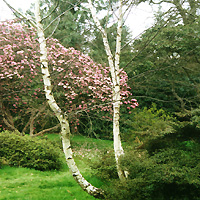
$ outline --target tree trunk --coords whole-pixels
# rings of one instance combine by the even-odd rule
[[[39,39],[40,47],[40,51],[41,57],[40,56],[41,65],[41,69],[43,77],[45,95],[49,105],[52,110],[55,114],[59,121],[61,126],[61,135],[63,147],[63,149],[68,166],[74,178],[78,183],[84,191],[86,191],[91,195],[97,198],[104,198],[102,190],[97,188],[93,186],[87,181],[85,180],[78,169],[72,156],[72,153],[70,141],[70,129],[68,120],[66,115],[65,115],[57,104],[52,93],[52,87],[50,79],[50,76],[48,68],[47,51],[46,44],[46,40],[44,34],[43,27],[41,23],[40,10],[39,3],[40,5],[40,0],[36,0],[35,3],[35,15],[37,27],[37,31]]]
[[[88,0],[89,5],[92,16],[97,27],[100,31],[102,36],[105,49],[108,59],[113,86],[113,136],[114,144],[115,158],[117,167],[118,175],[121,180],[125,178],[126,177],[128,173],[122,170],[120,166],[119,159],[120,157],[124,155],[123,147],[122,147],[120,135],[120,127],[119,123],[120,117],[120,102],[121,98],[120,93],[120,78],[119,73],[120,75],[119,68],[120,57],[121,43],[122,23],[123,18],[122,9],[122,0],[119,1],[119,10],[118,25],[117,32],[116,49],[115,58],[115,62],[114,64],[113,58],[108,41],[106,32],[105,31],[101,25],[96,15],[96,12],[92,4],[92,0]]]

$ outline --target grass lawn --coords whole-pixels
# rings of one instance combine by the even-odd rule
[[[66,200],[91,200],[96,198],[89,195],[83,191],[73,178],[65,164],[62,170],[58,171],[47,171],[43,172],[32,169],[22,168],[16,168],[7,166],[3,166],[0,170],[0,200],[9,200],[13,199],[24,200]],[[93,160],[98,159],[99,154],[103,151],[107,150],[112,149],[112,141],[99,140],[85,137],[81,136],[73,136],[72,139],[72,145],[74,153],[75,159],[77,163],[79,169],[85,178],[95,186],[100,187],[103,183],[96,177],[91,174],[92,170],[88,164]],[[53,134],[47,136],[50,140],[59,141],[60,139],[59,135]],[[63,157],[63,162],[65,162],[64,159]]]

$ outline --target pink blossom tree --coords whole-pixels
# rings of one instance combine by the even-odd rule
[[[0,86],[1,90],[1,105],[2,121],[1,125],[13,129],[17,129],[21,132],[25,132],[25,127],[31,126],[30,132],[33,134],[33,124],[31,124],[38,115],[43,113],[46,108],[46,102],[43,90],[43,84],[41,79],[39,45],[35,30],[19,23],[15,21],[9,21],[0,24],[1,29],[0,44],[0,72],[1,82]],[[59,104],[70,118],[70,122],[74,123],[78,120],[76,119],[82,111],[87,112],[97,109],[103,112],[112,112],[112,83],[109,75],[109,71],[108,67],[94,63],[91,58],[72,48],[66,49],[55,39],[47,39],[48,58],[51,74],[53,89],[56,98]],[[126,103],[128,108],[137,106],[134,100],[130,101],[126,100],[131,96],[127,82],[127,75],[122,69],[120,73],[122,88],[121,93],[125,104]],[[23,124],[23,119],[28,117],[30,119]],[[12,119],[17,115],[17,120]]]

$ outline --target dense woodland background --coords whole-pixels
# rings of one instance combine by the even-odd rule
[[[106,192],[108,199],[139,199],[194,200],[200,199],[200,165],[199,161],[200,139],[200,33],[200,4],[198,0],[189,0],[153,1],[149,0],[150,5],[160,5],[160,9],[155,15],[155,23],[152,27],[145,31],[136,39],[132,38],[129,27],[123,25],[122,48],[120,66],[128,75],[127,83],[133,96],[140,105],[133,110],[124,102],[121,109],[121,135],[126,154],[122,161],[122,167],[130,172],[129,178],[125,183],[118,180],[116,173],[114,158],[112,150],[102,152],[100,158],[91,164],[91,168],[95,171],[95,175],[103,182],[102,187]],[[34,80],[30,74],[22,70],[21,75],[28,78],[1,79],[0,88],[0,125],[1,130],[18,131],[24,135],[38,136],[47,133],[59,133],[59,125],[57,120],[48,107],[43,93],[40,73],[34,74]],[[45,31],[46,37],[54,37],[66,48],[73,48],[89,56],[95,63],[108,66],[107,59],[101,36],[94,23],[84,1],[65,1],[43,0],[41,5],[44,17],[51,11],[51,15],[42,22],[47,26],[53,24]],[[77,87],[78,96],[73,102],[73,106],[69,114],[73,135],[80,135],[103,140],[112,140],[112,112],[109,107],[105,109],[93,109],[95,105],[91,104],[88,112],[77,112],[80,102],[88,100]],[[57,84],[60,74],[53,71],[53,63],[51,67],[53,87],[53,91],[61,106],[66,106],[66,110],[70,110],[65,103],[65,97]],[[117,1],[98,1],[94,4],[99,12],[104,12],[109,8],[114,11]],[[116,24],[107,27],[108,38],[113,52],[115,52]],[[6,37],[1,37],[0,57],[4,55],[4,49],[6,44]],[[110,15],[100,20],[105,28],[114,17]],[[162,12],[163,2],[168,3],[171,7],[167,12]],[[145,1],[126,1],[123,3],[137,5]],[[1,149],[0,157],[5,157],[5,153]],[[26,14],[33,16],[31,8]],[[6,137],[4,132],[0,137]],[[48,167],[40,168],[45,171]],[[14,161],[10,165],[17,165]],[[25,21],[19,20],[22,25]],[[27,60],[33,59],[27,56]],[[5,143],[2,139],[1,144]]]

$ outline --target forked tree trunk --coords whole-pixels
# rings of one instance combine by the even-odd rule
[[[68,120],[66,116],[57,104],[52,93],[52,87],[50,78],[50,74],[48,68],[47,51],[46,44],[46,40],[44,34],[43,27],[41,23],[40,10],[40,0],[36,0],[35,3],[35,14],[37,30],[40,46],[40,50],[41,58],[40,56],[41,65],[41,69],[43,77],[45,95],[49,105],[52,110],[55,114],[59,121],[61,126],[61,135],[63,147],[63,149],[68,166],[74,178],[78,183],[81,187],[84,190],[91,195],[97,198],[103,198],[103,191],[100,189],[93,186],[86,180],[85,180],[78,169],[72,156],[72,151],[70,141],[70,129]]]
[[[122,0],[119,1],[119,10],[118,25],[117,29],[116,48],[115,57],[112,55],[108,41],[107,35],[106,32],[101,25],[96,15],[96,12],[92,4],[92,0],[88,0],[89,5],[92,15],[93,19],[96,24],[97,27],[100,31],[102,36],[105,49],[108,59],[113,86],[113,136],[114,144],[115,158],[117,167],[118,175],[120,179],[124,179],[127,175],[127,172],[123,171],[120,166],[119,159],[123,154],[124,156],[124,151],[122,147],[120,135],[120,128],[119,124],[120,116],[120,102],[121,98],[120,93],[120,73],[119,68],[120,56],[121,44],[122,24],[123,17],[122,10]],[[115,59],[115,63],[114,61],[113,59]]]

